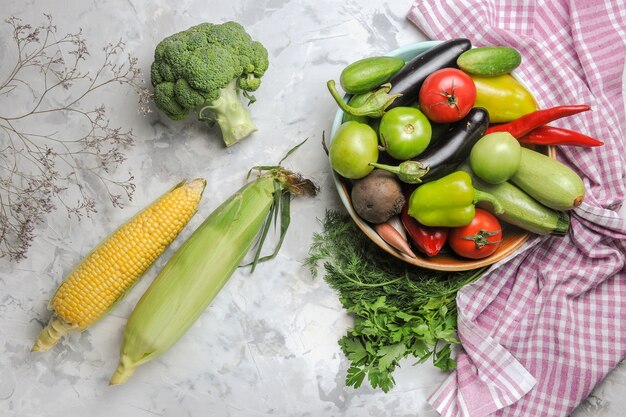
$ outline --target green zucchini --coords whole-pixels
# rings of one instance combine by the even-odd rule
[[[556,210],[570,210],[580,205],[584,199],[585,193],[585,187],[581,178],[570,168],[558,161],[538,152],[523,147],[519,169],[511,179],[512,182],[542,204]]]
[[[347,66],[342,72],[340,76],[340,83],[345,92],[352,94],[359,94],[367,92],[385,83],[406,64],[403,59],[396,57],[379,56],[366,58],[357,61]]]
[[[459,168],[469,173],[472,177],[474,188],[492,195],[498,200],[503,208],[503,213],[495,214],[492,206],[487,203],[478,203],[479,206],[491,212],[503,221],[536,234],[562,236],[568,232],[570,221],[570,215],[566,212],[554,210],[542,205],[516,186],[508,182],[497,184],[490,184],[479,179],[471,170],[466,163]]]
[[[489,46],[471,49],[461,54],[457,60],[457,64],[460,69],[469,74],[483,76],[496,76],[509,73],[519,66],[521,62],[521,54],[515,49],[510,47],[498,46]]]

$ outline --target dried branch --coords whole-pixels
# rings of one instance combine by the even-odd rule
[[[137,59],[129,55],[123,59],[125,45],[122,40],[108,44],[102,48],[103,58],[96,70],[86,62],[91,56],[82,32],[69,33],[59,37],[51,15],[46,14],[44,23],[38,26],[24,23],[18,17],[10,17],[5,21],[11,26],[16,55],[15,63],[4,80],[0,79],[0,257],[8,257],[15,262],[25,258],[35,236],[35,226],[44,221],[47,214],[63,206],[70,217],[79,219],[97,211],[97,196],[106,195],[111,205],[119,208],[132,199],[135,188],[131,171],[124,179],[117,178],[114,172],[127,160],[123,150],[134,145],[133,131],[111,126],[104,104],[90,108],[88,102],[113,88],[130,87],[139,95],[139,112],[149,113],[150,92],[142,86],[142,72],[137,63]],[[54,123],[59,126],[59,131],[50,131]]]

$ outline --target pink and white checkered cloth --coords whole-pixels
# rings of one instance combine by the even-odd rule
[[[606,146],[598,148],[561,147],[557,153],[558,157],[577,171],[584,179],[588,193],[585,203],[573,212],[571,232],[567,237],[536,238],[528,242],[515,256],[496,265],[479,281],[461,290],[457,298],[459,336],[462,343],[457,369],[430,398],[431,404],[444,416],[564,416],[570,413],[626,354],[626,225],[615,212],[624,199],[626,188],[624,137],[625,124],[621,81],[626,51],[626,11],[623,0],[416,0],[407,16],[432,39],[470,38],[475,46],[510,45],[522,52],[523,62],[516,72],[524,79],[543,108],[566,104],[590,103],[594,110],[557,121],[551,124],[583,132],[604,141]]]

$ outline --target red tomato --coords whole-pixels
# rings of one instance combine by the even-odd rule
[[[431,73],[425,80],[419,92],[419,99],[420,107],[424,114],[432,121],[438,123],[448,123],[458,121],[467,115],[476,102],[476,88],[474,83],[470,76],[458,69],[452,68],[444,68]]]
[[[500,245],[502,237],[501,225],[496,217],[487,211],[480,209],[476,209],[476,213],[474,218],[470,224],[462,227],[452,228],[449,233],[448,242],[451,248],[459,255],[467,258],[476,259],[484,258],[494,253]]]

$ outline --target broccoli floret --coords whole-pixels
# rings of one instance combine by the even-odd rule
[[[151,68],[151,76],[155,103],[168,117],[177,120],[185,119],[190,111],[195,112],[199,120],[211,123],[215,121],[220,126],[225,144],[229,146],[246,137],[257,130],[240,98],[240,89],[247,98],[250,92],[257,90],[269,63],[267,51],[261,43],[252,39],[241,25],[235,22],[228,22],[221,24],[203,23],[163,39],[156,47],[154,61]],[[214,117],[209,117],[206,111],[211,111]]]

